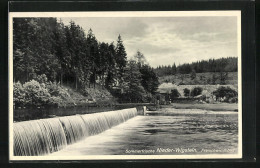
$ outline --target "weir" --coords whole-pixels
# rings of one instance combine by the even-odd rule
[[[59,151],[64,148],[68,145],[79,141],[86,137],[98,134],[110,128],[126,121],[131,118],[135,117],[137,114],[137,110],[138,109],[134,108],[120,110],[98,113],[90,114],[61,117],[45,119],[26,121],[15,123],[13,125],[13,138],[14,156],[26,156],[47,155],[53,152]]]

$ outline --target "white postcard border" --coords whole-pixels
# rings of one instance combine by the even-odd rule
[[[227,11],[148,11],[114,12],[9,12],[9,53],[8,61],[9,85],[9,150],[9,157],[10,161],[25,161],[48,160],[118,160],[129,159],[133,160],[148,159],[242,159],[242,76],[241,43],[241,11],[237,10],[229,10]],[[86,17],[198,17],[198,16],[202,17],[217,16],[237,16],[237,36],[238,70],[238,154],[216,154],[194,155],[96,155],[74,156],[14,156],[13,151],[13,23],[13,18],[32,17]]]

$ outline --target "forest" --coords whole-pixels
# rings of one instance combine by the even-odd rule
[[[84,96],[91,97],[92,93],[97,91],[104,90],[100,97],[110,94],[120,102],[127,103],[149,102],[156,97],[157,90],[159,85],[159,78],[169,75],[181,75],[181,84],[187,84],[184,79],[184,74],[189,74],[190,82],[195,85],[199,83],[198,80],[205,82],[202,84],[226,84],[228,76],[228,72],[237,72],[237,57],[203,60],[191,63],[187,63],[176,66],[174,62],[172,66],[159,66],[153,69],[147,62],[144,54],[137,50],[136,54],[132,56],[127,55],[123,40],[120,33],[114,42],[107,43],[98,40],[95,36],[94,32],[90,27],[87,34],[83,28],[71,21],[68,25],[64,25],[61,19],[53,18],[14,18],[13,23],[13,63],[14,97],[14,103],[19,106],[27,106],[60,105],[68,103],[75,103],[70,96],[71,92],[66,88],[71,88]],[[196,73],[213,73],[210,79],[201,80],[206,76],[196,76]],[[219,83],[215,73],[219,72]],[[163,82],[169,82],[166,78]]]
[[[237,61],[237,57],[229,57],[225,58],[215,59],[203,60],[199,61],[190,63],[182,64],[176,66],[175,62],[171,67],[171,65],[165,66],[164,65],[156,67],[154,70],[158,76],[174,75],[179,74],[201,73],[210,72],[237,72],[237,66],[238,62]]]
[[[91,27],[86,34],[83,28],[71,21],[69,25],[64,25],[64,23],[56,18],[14,18],[13,23],[13,53],[14,95],[16,103],[24,104],[22,100],[31,95],[30,88],[37,88],[41,87],[51,94],[54,88],[68,86],[82,93],[90,88],[101,87],[110,91],[114,97],[118,98],[122,101],[129,102],[142,102],[153,97],[159,85],[158,78],[153,70],[153,68],[143,61],[145,59],[143,54],[139,51],[134,55],[132,59],[127,60],[127,55],[121,35],[119,34],[116,42],[106,43],[97,40]],[[27,103],[33,101],[27,99]],[[42,98],[45,94],[38,96]]]

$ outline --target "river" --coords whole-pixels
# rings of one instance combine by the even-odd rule
[[[236,154],[238,151],[238,112],[218,112],[190,109],[165,109],[153,115],[137,116],[121,124],[103,132],[97,135],[88,137],[74,144],[68,146],[64,149],[49,155],[53,156],[73,156],[96,155],[161,155],[206,154]]]

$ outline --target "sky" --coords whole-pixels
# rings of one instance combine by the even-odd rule
[[[123,17],[119,18],[113,17],[97,17],[93,18],[89,17],[81,18],[62,18],[62,22],[67,26],[71,20],[83,28],[87,34],[88,31],[91,27],[98,41],[110,43],[114,41],[115,45],[119,34],[121,35],[127,54],[128,59],[134,56],[138,50],[143,53],[147,61],[152,67],[156,67],[160,65],[173,65],[174,62],[177,65],[201,60],[205,60],[213,58],[215,59],[223,57],[237,56],[237,22],[235,16],[207,16],[201,17]]]

